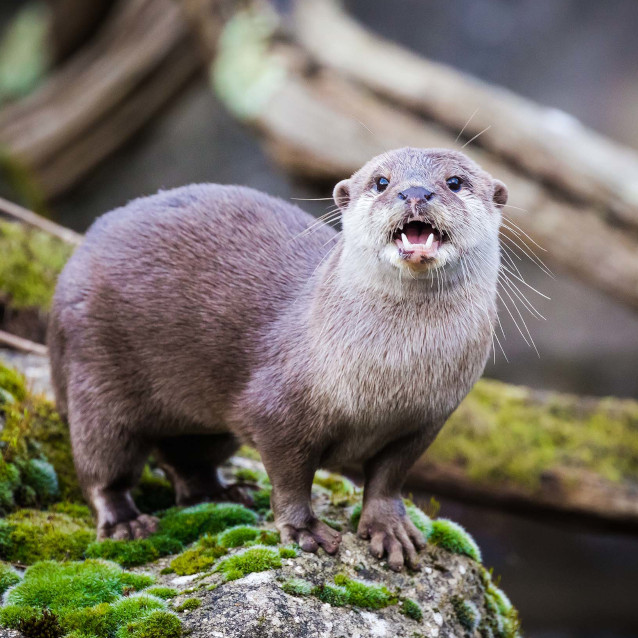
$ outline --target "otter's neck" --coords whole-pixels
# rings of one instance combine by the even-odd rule
[[[351,253],[341,240],[331,254],[316,271],[313,281],[309,281],[307,291],[314,297],[318,296],[344,300],[353,298],[358,299],[381,300],[385,303],[405,303],[448,304],[452,303],[479,304],[489,311],[489,316],[493,318],[500,261],[498,245],[485,247],[484,251],[477,251],[471,255],[465,255],[462,260],[438,269],[433,269],[416,277],[407,271],[402,272],[392,265],[380,262],[377,257]]]

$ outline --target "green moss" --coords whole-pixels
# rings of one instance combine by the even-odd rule
[[[329,491],[331,496],[331,504],[338,506],[342,506],[349,505],[358,492],[358,489],[353,482],[343,476],[320,470],[316,472],[313,483]]]
[[[53,466],[49,463],[41,459],[31,459],[25,463],[22,472],[22,478],[23,484],[32,488],[37,497],[37,501],[44,504],[53,502],[59,495],[59,487],[57,475]]]
[[[0,388],[3,392],[0,396],[0,405],[6,401],[11,403],[23,401],[27,395],[26,383],[24,377],[20,373],[13,369],[0,364]]]
[[[355,532],[358,528],[361,515],[362,507],[362,503],[357,503],[352,509],[350,516],[350,525]]]
[[[52,61],[49,43],[51,24],[51,14],[44,2],[30,2],[21,6],[2,34],[0,42],[0,102],[17,99],[30,93],[42,80]]]
[[[477,606],[472,601],[468,601],[456,596],[451,598],[451,603],[458,621],[464,629],[471,633],[477,628],[480,622],[481,616]]]
[[[341,586],[335,586],[328,584],[324,584],[313,588],[312,593],[316,597],[323,602],[331,605],[332,606],[341,607],[347,605],[349,601],[349,595],[345,588]]]
[[[115,638],[180,638],[182,634],[181,624],[178,617],[174,614],[168,611],[162,610],[157,610],[150,613],[140,620],[129,623],[118,630]]]
[[[0,253],[3,257],[0,261],[0,294],[5,296],[13,308],[35,307],[45,310],[49,307],[58,276],[72,252],[72,248],[60,240],[42,231],[16,223],[0,220]]]
[[[192,542],[205,534],[214,534],[220,532],[229,527],[242,524],[251,525],[257,523],[257,515],[241,505],[233,504],[224,504],[204,503],[199,505],[181,510],[176,508],[168,512],[160,521],[160,531],[164,534],[177,539],[186,544]]]
[[[402,598],[401,601],[401,613],[419,622],[423,619],[423,612],[421,606],[417,602],[412,599],[408,598]]]
[[[293,578],[287,580],[282,583],[282,588],[285,593],[296,596],[309,596],[313,591],[313,584],[303,579]]]
[[[270,509],[270,501],[272,490],[272,488],[263,488],[252,493],[253,503],[253,508],[260,513],[264,513]]]
[[[344,588],[347,593],[348,599],[348,603],[354,606],[369,609],[380,609],[396,603],[398,599],[384,586],[352,579],[349,578],[343,574],[337,574],[334,579],[335,584]]]
[[[88,546],[95,538],[94,529],[78,519],[66,514],[33,510],[20,510],[0,521],[0,558],[7,561],[29,565],[42,560],[77,560],[82,558]]]
[[[0,563],[0,595],[4,594],[6,590],[16,584],[20,581],[20,577],[16,571],[9,565],[5,563]]]
[[[638,480],[638,403],[630,400],[610,399],[597,400],[587,404],[581,399],[567,395],[550,395],[489,380],[481,380],[453,415],[428,451],[428,458],[435,463],[450,463],[461,467],[472,481],[485,484],[513,484],[532,491],[540,487],[543,473],[559,468],[575,474],[592,472],[609,481]]]
[[[169,599],[174,597],[178,595],[179,591],[171,587],[157,586],[147,588],[144,593],[155,596],[162,599]]]
[[[342,531],[343,529],[343,525],[338,521],[334,519],[326,517],[321,517],[320,520],[325,523],[325,524],[338,531]]]
[[[188,598],[182,602],[179,606],[175,608],[177,612],[191,611],[200,607],[202,603],[201,600],[194,598]]]
[[[259,454],[254,448],[244,445],[243,444],[237,453],[237,456],[243,457],[255,461],[261,461],[261,458]]]
[[[252,526],[241,525],[230,528],[220,533],[217,537],[217,542],[221,547],[232,548],[253,544],[272,545],[276,545],[279,540],[279,533],[269,530],[261,530]]]
[[[87,560],[82,562],[70,562],[60,563],[53,561],[46,561],[35,564],[26,570],[23,580],[7,593],[7,604],[41,609],[47,608],[55,612],[93,606],[100,603],[116,601],[127,587],[143,586],[149,584],[149,578],[134,574],[127,574],[117,565],[105,561]]]
[[[52,505],[49,509],[50,512],[65,514],[71,518],[88,525],[93,525],[93,517],[91,511],[88,506],[76,503],[60,502]]]
[[[108,539],[100,542],[91,543],[86,550],[86,556],[92,558],[102,558],[114,561],[125,567],[130,567],[145,564],[156,560],[162,556],[178,553],[183,549],[183,545],[180,541],[161,534],[155,534],[146,539],[138,539],[129,541]]]
[[[247,468],[238,468],[234,473],[236,479],[239,481],[255,483],[259,483],[262,478],[263,473],[261,473],[256,470],[251,469]]]
[[[180,626],[166,609],[166,604],[158,597],[146,592],[133,593],[151,585],[153,580],[150,576],[126,572],[113,563],[99,560],[87,560],[83,562],[58,563],[53,561],[41,562],[27,569],[23,580],[7,593],[7,605],[0,610],[0,624],[7,627],[18,627],[29,618],[33,622],[43,618],[43,609],[55,615],[65,635],[79,637],[120,638],[124,636],[135,636],[149,638],[171,638],[180,634]]]
[[[227,580],[234,580],[245,576],[251,573],[280,568],[282,564],[279,553],[275,550],[269,547],[255,546],[223,559],[218,564],[215,571],[219,571],[225,576]]]
[[[139,482],[132,494],[136,504],[142,512],[151,514],[171,508],[175,502],[175,494],[171,482],[157,470],[153,470],[149,465],[146,465],[143,471]]]
[[[68,500],[82,500],[74,470],[68,430],[49,402],[28,392],[24,378],[12,369],[0,364],[0,423],[4,422],[0,437],[1,456],[0,467],[0,513],[6,514],[16,507],[41,507],[51,503],[57,498]]]
[[[432,522],[432,529],[427,539],[428,542],[443,548],[453,553],[465,555],[480,563],[482,559],[480,550],[472,537],[466,532],[462,526],[447,519],[438,519]]]
[[[202,572],[207,570],[214,564],[216,557],[203,548],[199,547],[187,550],[172,560],[170,566],[175,574],[182,575],[190,575]]]
[[[426,539],[428,538],[432,531],[433,523],[429,516],[428,516],[419,508],[410,501],[406,500],[405,501],[406,514],[417,528],[421,531]]]
[[[220,38],[213,74],[213,83],[217,94],[227,107],[239,118],[249,120],[257,116],[260,111],[266,107],[269,100],[281,84],[285,75],[285,69],[269,52],[269,40],[277,24],[277,18],[274,12],[266,14],[261,7],[258,12],[247,10],[238,11],[226,24]]]
[[[222,547],[231,548],[239,547],[246,544],[247,542],[255,540],[259,535],[260,531],[256,528],[251,526],[242,525],[240,526],[235,526],[226,530],[218,535],[218,542]]]
[[[44,609],[41,614],[35,614],[25,618],[21,618],[17,625],[17,629],[28,638],[61,638],[65,632],[59,622],[58,617],[47,609]]]
[[[485,614],[480,623],[479,629],[483,635],[490,635],[496,638],[518,638],[520,635],[520,621],[516,610],[505,593],[496,586],[491,580],[491,576],[484,568],[481,574],[485,590],[484,598]]]
[[[298,556],[298,550],[293,547],[280,547],[278,551],[280,557],[285,559],[289,559],[294,558]]]

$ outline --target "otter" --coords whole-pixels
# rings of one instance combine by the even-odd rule
[[[463,154],[453,150],[405,148],[382,154],[336,185],[333,196],[341,215],[341,234],[289,203],[245,187],[208,184],[190,185],[136,200],[97,219],[59,277],[52,307],[49,340],[54,386],[58,409],[69,424],[75,464],[83,492],[95,511],[99,538],[142,538],[156,530],[157,519],[139,512],[130,494],[151,452],[173,483],[179,506],[207,500],[244,500],[246,493],[221,479],[217,468],[244,442],[257,448],[272,483],[272,508],[283,543],[297,542],[304,551],[336,552],[342,536],[313,514],[310,497],[315,470],[357,464],[363,468],[364,494],[358,534],[370,540],[371,552],[399,571],[405,564],[416,570],[424,538],[407,517],[400,495],[406,474],[480,376],[491,348],[499,258],[499,227],[508,189]]]

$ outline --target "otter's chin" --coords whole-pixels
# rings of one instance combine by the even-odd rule
[[[416,274],[427,274],[429,271],[440,268],[446,264],[448,260],[447,250],[441,250],[440,246],[435,251],[405,250],[394,243],[387,245],[382,253],[382,257],[394,267],[401,271],[404,271],[413,276]]]

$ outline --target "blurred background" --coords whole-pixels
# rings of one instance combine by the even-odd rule
[[[311,179],[312,170],[290,170],[296,156],[283,160],[276,122],[231,104],[230,90],[208,72],[220,35],[192,27],[197,2],[186,2],[183,32],[176,33],[173,17],[166,23],[142,2],[132,2],[129,17],[113,18],[114,2],[99,2],[78,19],[84,26],[58,25],[58,51],[48,54],[44,43],[52,23],[51,7],[67,17],[84,4],[65,0],[44,5],[13,0],[0,3],[0,31],[5,33],[0,54],[0,141],[5,172],[0,183],[0,195],[42,212],[61,225],[83,233],[98,215],[141,195],[197,181],[245,184],[285,198],[328,198],[341,168],[316,160],[318,179]],[[370,31],[430,61],[443,64],[539,104],[563,111],[622,147],[638,149],[638,4],[633,0],[409,0],[347,0],[344,10]],[[525,634],[537,638],[625,638],[638,635],[638,539],[634,533],[563,521],[554,516],[508,512],[443,498],[441,512],[468,527],[521,613]],[[502,341],[509,363],[499,349],[485,376],[536,388],[584,395],[638,398],[638,305],[585,276],[563,258],[558,241],[541,256],[554,273],[553,279],[529,259],[517,263],[528,282],[552,299],[537,297],[533,303],[546,320],[526,319],[539,354],[526,344],[504,312],[506,338]],[[124,108],[109,110],[109,77],[117,66],[146,63],[152,71],[132,71],[127,81],[137,86]],[[138,29],[142,35],[147,20],[156,24],[155,44],[165,43],[166,50],[151,51],[153,43],[135,50],[120,29]],[[382,136],[394,120],[375,117],[368,121],[362,109],[360,135]],[[300,206],[318,216],[329,208],[330,201],[299,201]],[[75,142],[85,129],[95,130],[91,117],[100,122],[101,133],[80,146]],[[588,225],[569,238],[571,245],[591,245]],[[37,89],[54,76],[61,86],[43,96]],[[55,117],[69,120],[69,130],[54,138]],[[58,176],[71,175],[86,156],[89,168],[66,181]],[[596,269],[601,254],[590,253],[583,267]],[[94,100],[98,114],[86,114],[81,107],[84,100]],[[527,135],[546,138],[548,129],[536,130],[533,118]],[[507,135],[496,118],[488,135]],[[501,158],[500,154],[479,138],[473,144]],[[285,28],[292,3],[280,2]],[[613,250],[604,235],[598,239],[599,251]],[[510,202],[515,206],[522,196],[510,184]],[[586,196],[570,198],[570,205],[578,210]],[[425,123],[437,123],[436,112],[424,115]],[[15,163],[6,148],[22,149]],[[300,78],[314,78],[305,66]],[[110,149],[94,156],[94,146]],[[614,177],[622,181],[622,162]],[[468,101],[467,118],[476,110]],[[521,163],[508,158],[518,171]],[[627,169],[628,181],[637,175]],[[59,189],[49,185],[65,182]]]

